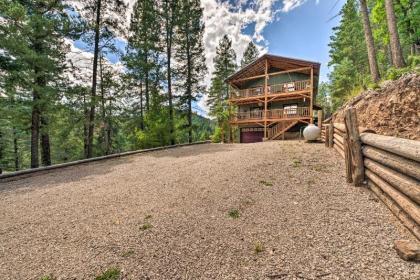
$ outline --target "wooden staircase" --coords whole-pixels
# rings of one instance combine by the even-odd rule
[[[272,140],[276,139],[281,136],[288,130],[298,123],[300,121],[296,120],[285,120],[277,123],[273,126],[269,128],[268,129],[268,139]]]

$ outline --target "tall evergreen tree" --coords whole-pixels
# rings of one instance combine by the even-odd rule
[[[259,52],[256,46],[253,41],[250,41],[244,53],[243,57],[241,61],[241,68],[242,68],[252,62],[257,58],[259,57]]]
[[[159,16],[156,4],[154,0],[146,0],[144,1],[137,1],[134,7],[130,27],[130,31],[127,49],[127,53],[124,59],[130,77],[139,88],[138,91],[140,95],[140,113],[142,117],[141,120],[140,128],[144,129],[144,122],[143,118],[144,114],[143,106],[143,95],[145,98],[145,107],[148,112],[150,108],[150,86],[152,82],[152,72],[156,67],[158,55],[157,54],[161,53],[161,43],[159,35],[161,29],[161,25],[159,20]]]
[[[230,114],[229,109],[230,107],[228,103],[229,95],[229,85],[223,81],[236,71],[236,56],[235,52],[232,48],[232,42],[227,35],[224,35],[216,49],[216,55],[213,61],[215,70],[212,75],[212,80],[207,103],[210,110],[210,115],[216,118],[218,126],[221,132],[221,141],[224,142],[225,135],[224,130],[225,127],[229,127],[229,141],[233,143],[233,135],[231,127],[228,122]]]
[[[186,113],[187,119],[188,141],[190,144],[193,140],[192,102],[196,101],[198,96],[204,91],[203,81],[207,68],[205,64],[205,60],[203,42],[204,27],[203,18],[203,13],[199,0],[180,0],[179,14],[177,31],[175,39],[176,45],[176,53],[175,57],[178,64],[177,73],[179,84],[179,88],[182,93],[180,98],[181,110]]]
[[[376,50],[372,33],[370,22],[367,5],[366,0],[360,0],[360,6],[363,22],[364,31],[365,35],[365,39],[367,47],[368,56],[370,71],[372,78],[373,82],[378,82],[380,78],[380,77],[377,60],[376,55]]]
[[[177,22],[179,16],[178,12],[179,6],[179,0],[162,0],[162,16],[164,23],[164,29],[165,33],[164,42],[166,49],[166,69],[167,89],[168,93],[169,113],[170,140],[171,145],[175,145],[174,116],[173,96],[172,85],[172,75],[173,71],[172,66],[172,54],[173,48],[174,32]]]
[[[93,56],[92,77],[91,96],[89,116],[87,122],[88,132],[86,141],[87,143],[86,157],[89,158],[93,156],[93,144],[95,120],[95,112],[97,100],[96,94],[97,90],[98,64],[101,49],[105,48],[107,46],[101,45],[101,42],[107,43],[116,34],[122,31],[122,24],[117,20],[125,15],[125,3],[121,0],[112,1],[106,0],[89,0],[84,2],[84,10],[81,12],[89,19],[87,21],[89,29],[93,30],[93,38],[88,36],[86,41],[93,45]]]
[[[333,34],[330,38],[330,60],[329,64],[333,69],[329,76],[331,80],[331,95],[334,109],[341,105],[351,93],[359,87],[368,85],[365,77],[369,75],[369,67],[366,59],[367,55],[366,45],[364,41],[363,25],[358,11],[359,9],[356,0],[348,0],[342,8],[340,12],[341,18],[339,26],[333,28]]]
[[[14,85],[20,90],[15,92],[19,94],[21,98],[27,98],[27,94],[31,92],[31,168],[39,167],[39,145],[41,142],[41,156],[43,165],[51,165],[51,153],[49,131],[49,113],[52,107],[57,100],[64,68],[64,57],[66,48],[64,37],[70,35],[71,23],[68,14],[64,12],[65,7],[61,1],[49,1],[45,0],[31,1],[0,1],[1,14],[6,23],[0,29],[2,39],[0,45],[0,49],[6,50],[16,65],[20,65],[20,82]]]
[[[392,59],[393,65],[397,68],[405,67],[405,63],[400,42],[397,25],[396,17],[395,15],[393,1],[391,0],[385,0],[385,7],[387,19],[388,28],[390,37],[391,47]]]

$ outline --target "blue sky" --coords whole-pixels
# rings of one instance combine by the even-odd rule
[[[338,25],[339,17],[329,20],[337,14],[344,3],[344,0],[340,0],[334,8],[335,1],[329,0],[320,0],[318,4],[314,1],[309,1],[293,10],[279,15],[279,19],[266,27],[263,33],[265,40],[268,41],[268,49],[270,53],[321,62],[321,80],[326,82],[327,78],[329,56],[328,49],[329,38],[332,33],[332,27]]]

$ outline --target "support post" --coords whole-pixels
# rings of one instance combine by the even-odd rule
[[[349,149],[351,161],[350,162],[352,169],[352,175],[353,181],[356,186],[362,185],[364,180],[364,166],[361,141],[358,128],[358,123],[357,119],[356,110],[354,107],[350,107],[350,108],[346,110],[344,119],[345,123],[346,131],[346,142]]]
[[[314,71],[312,66],[311,68],[311,78],[310,76],[311,84],[311,89],[310,106],[310,123],[313,124],[313,105],[314,89]]]
[[[265,74],[264,93],[264,137],[266,140],[268,136],[267,133],[267,116],[268,98],[268,61],[269,60],[265,59]]]

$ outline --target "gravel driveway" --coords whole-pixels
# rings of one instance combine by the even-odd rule
[[[420,279],[420,265],[401,260],[392,247],[394,240],[411,237],[386,207],[364,188],[357,188],[345,183],[343,160],[331,149],[326,149],[323,144],[308,144],[297,141],[277,141],[265,143],[224,145],[208,144],[178,148],[71,167],[16,181],[0,184],[0,279],[39,279],[47,274],[59,279],[93,279],[109,268],[121,269],[121,279]]]

